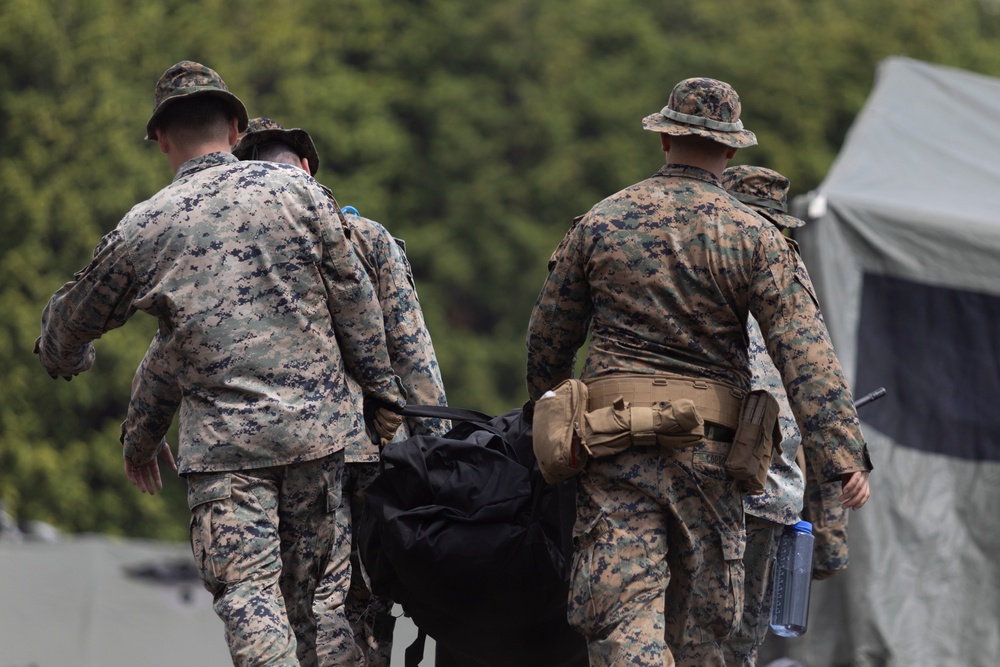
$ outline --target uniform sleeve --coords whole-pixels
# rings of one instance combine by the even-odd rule
[[[573,225],[549,261],[549,273],[542,287],[530,317],[526,339],[527,353],[527,388],[530,401],[536,401],[545,392],[560,382],[573,376],[577,352],[586,339],[593,308],[589,287],[586,278],[585,227],[582,223]]]
[[[821,482],[816,479],[806,462],[805,469],[805,487],[802,517],[813,524],[814,543],[813,562],[813,578],[824,578],[848,567],[849,555],[847,534],[848,518],[848,510],[844,508],[839,500],[841,485],[835,482]]]
[[[348,242],[335,205],[325,196],[317,201],[324,246],[322,275],[326,285],[329,308],[344,360],[346,372],[357,380],[366,396],[391,406],[402,407],[405,403],[403,391],[390,365],[381,310],[374,287],[352,245]]]
[[[385,231],[376,247],[378,256],[379,299],[382,306],[388,349],[393,368],[400,378],[410,404],[447,406],[447,401],[438,363],[430,335],[426,327],[416,291],[411,269],[402,247]],[[442,435],[450,429],[450,422],[446,420],[422,418],[409,418],[407,423],[411,435]]]
[[[41,333],[35,344],[35,349],[44,368],[52,376],[76,375],[89,369],[94,364],[95,354],[92,342],[109,330],[122,326],[135,312],[134,304],[136,285],[135,275],[124,240],[117,229],[104,237],[95,250],[92,262],[79,272],[53,295],[44,309],[41,318]]]
[[[122,424],[121,440],[125,458],[137,466],[146,464],[154,459],[180,405],[182,397],[180,387],[176,380],[176,369],[166,355],[163,338],[158,334],[154,338],[134,375],[126,419]]]
[[[766,228],[757,247],[755,262],[756,269],[751,292],[750,310],[759,323],[770,355],[781,374],[791,407],[799,426],[807,459],[822,480],[834,480],[844,473],[871,469],[871,463],[853,402],[853,397],[833,347],[810,280],[803,264],[775,229]]]

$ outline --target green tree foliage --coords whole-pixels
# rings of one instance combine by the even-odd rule
[[[143,315],[97,342],[98,362],[92,370],[68,383],[47,378],[31,352],[42,308],[50,295],[88,261],[93,248],[129,208],[168,183],[172,174],[154,143],[141,141],[156,79],[172,62],[197,59],[218,70],[251,111],[312,132],[322,158],[318,179],[332,187],[340,200],[388,226],[406,245],[452,405],[502,412],[524,402],[524,329],[550,253],[573,219],[601,198],[653,172],[664,161],[655,137],[641,130],[640,119],[664,105],[674,83],[687,76],[712,76],[732,82],[744,100],[744,124],[757,133],[761,146],[741,152],[735,161],[767,165],[790,176],[795,194],[815,187],[822,179],[868,92],[879,60],[898,54],[1000,76],[996,0],[775,0],[765,3],[710,0],[695,2],[476,0],[203,0],[0,0],[0,286],[0,496],[19,517],[48,521],[66,530],[181,538],[187,521],[183,484],[171,478],[163,495],[144,497],[125,482],[117,442],[133,372],[156,325]]]

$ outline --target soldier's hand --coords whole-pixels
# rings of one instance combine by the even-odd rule
[[[156,456],[146,464],[135,465],[126,457],[124,461],[125,474],[130,482],[138,487],[143,492],[154,496],[156,491],[162,490],[162,478]],[[168,443],[164,439],[158,455],[163,456],[166,465],[176,473],[177,467],[172,452]]]
[[[403,416],[384,407],[377,407],[374,414],[373,426],[381,441],[381,445],[391,441],[399,427],[401,426],[404,420]]]
[[[41,354],[41,337],[36,339],[33,348],[33,353],[40,356]],[[46,371],[51,379],[57,379],[61,376],[64,380],[69,381],[72,379],[73,375],[62,375],[62,376],[49,372],[47,368]]]
[[[869,475],[869,471],[856,471],[841,475],[842,493],[839,499],[844,508],[855,510],[859,509],[868,501],[870,494],[868,479]]]

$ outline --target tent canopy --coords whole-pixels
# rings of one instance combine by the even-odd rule
[[[874,463],[871,502],[849,519],[850,564],[846,573],[814,585],[808,634],[787,644],[789,653],[813,667],[856,666],[985,667],[1000,664],[1000,540],[996,517],[1000,512],[1000,218],[1000,79],[898,57],[881,62],[873,89],[827,177],[806,203],[795,202],[812,213],[797,235],[838,354],[857,396],[885,385],[887,397],[859,411]]]

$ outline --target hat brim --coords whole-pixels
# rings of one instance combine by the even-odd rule
[[[755,211],[770,221],[779,228],[786,229],[792,229],[802,227],[805,223],[805,221],[777,210],[753,205],[747,205]]]
[[[753,132],[745,129],[734,132],[728,132],[676,122],[667,118],[661,113],[657,112],[644,118],[642,124],[645,130],[676,136],[683,136],[692,135],[705,137],[722,144],[737,148],[745,148],[757,145],[757,139]]]
[[[310,167],[311,175],[315,176],[319,168],[319,161],[318,152],[310,135],[304,130],[297,128],[290,129],[275,129],[255,131],[244,135],[233,148],[233,155],[240,160],[246,160],[253,159],[253,148],[259,145],[272,142],[279,142],[287,144],[299,155],[306,158]]]
[[[249,120],[248,112],[242,101],[236,96],[230,92],[217,89],[194,89],[189,92],[176,94],[164,99],[156,108],[147,122],[145,140],[156,141],[155,129],[157,120],[170,105],[179,100],[200,96],[215,96],[227,102],[238,121],[238,131],[243,132],[248,128]]]

